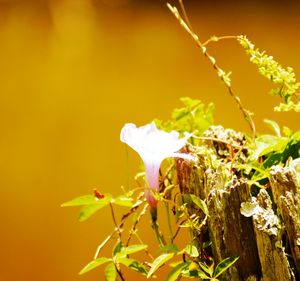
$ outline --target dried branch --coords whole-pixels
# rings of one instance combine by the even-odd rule
[[[190,24],[184,8],[183,4],[181,0],[179,0],[183,13],[185,19],[183,19],[176,7],[171,5],[167,2],[167,6],[179,22],[186,32],[190,35],[197,45],[201,50],[203,54],[211,63],[213,67],[216,71],[221,80],[224,82],[227,87],[229,93],[234,99],[243,115],[245,119],[248,123],[253,134],[254,139],[256,135],[256,131],[254,122],[252,117],[252,113],[246,109],[244,107],[239,97],[235,95],[232,89],[231,82],[229,77],[230,73],[225,74],[227,73],[220,68],[216,62],[215,58],[208,53],[206,47],[202,44],[197,35],[193,31]]]

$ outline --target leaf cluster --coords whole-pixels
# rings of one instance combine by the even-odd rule
[[[278,124],[274,121],[265,119],[265,123],[273,130],[273,134],[266,134],[258,136],[250,146],[250,151],[248,160],[247,164],[241,168],[247,173],[253,172],[250,182],[255,183],[259,186],[264,185],[268,182],[270,168],[275,165],[284,165],[291,159],[295,159],[300,157],[300,131],[294,132],[290,128],[285,127],[281,130]]]
[[[171,115],[170,120],[164,122],[160,120],[156,119],[155,121],[157,126],[161,129],[168,131],[175,130],[181,133],[189,132],[196,136],[199,136],[213,124],[213,115],[215,107],[213,103],[209,103],[207,106],[201,101],[197,99],[192,99],[188,97],[179,98],[183,105],[183,107],[174,109]]]
[[[85,195],[77,197],[71,200],[66,202],[61,205],[63,207],[68,207],[81,206],[82,208],[79,214],[79,216],[78,220],[81,222],[85,221],[93,215],[98,211],[104,207],[109,205],[110,204],[114,204],[119,206],[132,207],[133,205],[133,198],[128,196],[122,195],[115,198],[113,198],[111,194],[107,193],[101,195],[102,198],[98,198],[94,195]]]
[[[100,266],[109,263],[105,268],[105,281],[115,281],[117,277],[117,273],[120,273],[119,268],[120,264],[128,268],[138,272],[143,275],[147,275],[148,270],[143,264],[136,260],[129,257],[129,255],[142,251],[148,248],[148,246],[143,244],[132,245],[125,248],[120,241],[115,246],[113,250],[111,258],[103,257],[98,258],[93,260],[89,263],[80,271],[80,275],[84,274]]]
[[[293,111],[300,112],[300,108],[299,93],[297,92],[300,86],[300,83],[296,81],[295,73],[292,67],[283,68],[278,62],[274,60],[273,56],[267,55],[265,51],[261,51],[252,43],[250,41],[246,36],[238,36],[237,39],[238,41],[246,51],[246,52],[250,57],[250,61],[258,66],[259,73],[266,78],[274,83],[278,85],[278,88],[272,90],[271,94],[275,96],[279,96],[284,101],[275,107],[275,111]],[[292,101],[294,97],[296,101]]]
[[[184,255],[189,257],[182,262],[177,262],[169,264],[173,267],[164,281],[176,281],[180,277],[196,278],[200,278],[203,280],[207,280],[218,281],[220,276],[231,266],[239,259],[235,256],[227,258],[222,260],[216,267],[213,262],[209,265],[200,261],[197,261],[196,257],[199,257],[199,253],[197,249],[193,244],[188,244],[183,250],[170,253],[163,253],[155,258],[148,273],[147,278],[151,277],[161,266],[169,262],[170,260],[179,255]]]

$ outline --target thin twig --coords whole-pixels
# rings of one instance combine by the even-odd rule
[[[189,28],[192,32],[194,32],[193,29],[193,28],[189,19],[188,15],[187,15],[185,7],[182,0],[178,0],[183,14],[183,16]]]
[[[143,203],[145,202],[143,201],[139,201],[140,199],[140,197],[144,196],[143,193],[139,196],[138,201],[127,213],[126,213],[122,216],[121,221],[113,231],[110,235],[108,235],[104,241],[97,247],[94,257],[94,259],[98,259],[97,258],[101,250],[105,245],[113,236],[118,230],[122,228],[127,218],[136,211],[139,206]]]
[[[171,221],[170,214],[169,205],[166,201],[165,204],[165,206],[167,218],[168,227],[169,231],[169,235],[170,243],[173,244],[173,233]]]
[[[169,166],[162,179],[162,181],[163,183],[165,179],[168,179],[169,181],[170,182],[169,178],[168,177],[168,176],[172,170],[175,166],[174,162],[173,164]]]
[[[113,221],[115,225],[115,228],[118,233],[120,239],[121,241],[121,230],[118,225],[116,221],[116,220],[113,208],[111,201],[109,204],[110,208]]]
[[[235,35],[231,36],[229,35],[227,36],[213,36],[203,43],[201,44],[204,46],[205,46],[212,42],[217,42],[221,40],[230,39],[237,39],[238,36],[233,36]]]
[[[155,259],[154,258],[149,251],[147,247],[145,250],[144,250],[147,255],[148,255],[151,260]],[[145,244],[140,237],[136,231],[134,234],[138,240],[139,240],[140,244]]]
[[[119,276],[122,281],[125,281],[125,279],[118,265],[116,263],[115,266],[117,272]]]
[[[168,3],[167,2],[167,6],[184,29],[192,38],[195,42],[196,44],[201,50],[203,54],[211,63],[213,67],[217,72],[220,79],[224,82],[228,89],[229,94],[233,97],[238,106],[242,113],[245,119],[248,123],[250,127],[253,134],[253,138],[255,138],[256,134],[256,132],[255,125],[250,112],[244,108],[239,97],[235,95],[232,89],[230,80],[228,76],[230,76],[229,75],[225,73],[225,71],[220,68],[216,62],[215,58],[210,55],[207,51],[206,47],[202,44],[197,35],[190,29],[189,25],[181,16],[176,7],[173,6]]]
[[[149,206],[150,205],[146,204],[143,209],[140,213],[132,227],[129,232],[129,234],[126,244],[126,246],[128,246],[132,237],[132,234],[134,234],[136,230],[137,225],[140,221],[140,220],[145,214]]]
[[[184,224],[188,219],[186,219],[182,221],[177,228],[177,229],[172,239],[174,241],[179,233],[179,231],[180,231],[182,227],[179,227]]]

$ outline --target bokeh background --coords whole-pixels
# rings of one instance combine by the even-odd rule
[[[212,68],[167,9],[164,1],[120,0],[0,0],[0,121],[1,125],[0,166],[1,176],[0,281],[49,281],[104,280],[101,268],[83,276],[78,276],[78,271],[92,259],[96,247],[113,228],[108,210],[103,210],[85,223],[77,223],[78,209],[59,208],[61,203],[79,195],[90,193],[93,188],[116,195],[120,193],[120,185],[133,184],[130,179],[138,169],[139,158],[131,151],[126,152],[125,146],[119,142],[119,132],[125,122],[133,122],[141,126],[155,118],[168,119],[173,108],[180,106],[179,98],[183,96],[198,98],[207,103],[212,101],[216,104],[215,123],[239,130],[249,130],[236,106]],[[300,10],[296,1],[199,1],[186,1],[186,7],[194,26],[203,41],[211,35],[228,35],[245,34],[261,48],[272,54],[285,66],[293,66],[300,76],[299,48]],[[270,118],[294,129],[299,129],[299,117],[292,113],[273,113],[272,108],[279,101],[267,94],[272,85],[257,74],[257,68],[248,62],[248,58],[236,42],[230,40],[211,45],[210,50],[225,71],[232,70],[233,87],[247,107],[254,112],[258,132],[269,132],[261,119]],[[142,234],[149,236],[149,217],[144,217]],[[130,275],[129,280],[142,280],[136,275]],[[111,252],[108,247],[103,254]]]

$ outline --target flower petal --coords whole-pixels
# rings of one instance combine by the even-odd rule
[[[159,171],[161,163],[165,158],[171,157],[184,158],[184,159],[196,161],[194,156],[184,153],[177,153],[185,145],[187,140],[193,134],[185,133],[183,138],[180,138],[177,131],[166,132],[157,128],[154,122],[137,128],[135,124],[129,123],[125,124],[120,133],[120,140],[128,145],[140,155],[144,163],[146,172],[146,180],[148,184],[148,188],[146,188],[145,195],[150,207],[155,208],[157,204],[156,200],[151,193],[151,189],[159,193]]]

